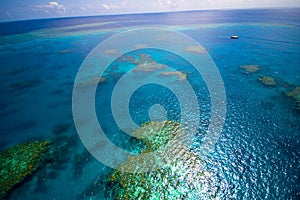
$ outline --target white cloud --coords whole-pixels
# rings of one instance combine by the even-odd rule
[[[65,6],[64,5],[54,1],[53,1],[46,4],[33,6],[32,9],[34,11],[39,11],[49,14],[47,13],[52,14],[63,14],[66,10]]]
[[[108,4],[110,5],[106,4],[102,4],[102,7],[107,10],[111,10],[120,9],[120,6],[113,4]]]
[[[185,2],[184,0],[158,0],[158,3],[161,8],[176,8]]]
[[[108,10],[111,9],[109,8],[111,7],[106,4],[102,4],[102,7]]]

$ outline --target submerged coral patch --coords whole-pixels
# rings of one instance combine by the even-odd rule
[[[300,110],[300,87],[298,87],[294,88],[292,91],[286,92],[286,94],[287,96],[293,98],[295,101],[295,107],[299,112]]]
[[[69,53],[73,51],[73,49],[63,49],[65,50],[60,50],[56,53],[62,54]]]
[[[15,186],[23,181],[27,177],[34,173],[40,166],[43,161],[47,158],[46,155],[47,149],[48,151],[49,142],[45,141],[41,142],[36,141],[32,142],[29,142],[15,146],[4,151],[0,153],[0,199],[4,198]]]
[[[166,66],[166,65],[158,63],[149,55],[145,54],[141,54],[138,59],[133,60],[133,63],[137,65],[136,66],[133,70],[133,71],[138,72],[150,72],[159,71],[165,68]]]
[[[244,69],[245,73],[249,74],[252,73],[259,71],[261,67],[258,65],[242,65],[244,66],[240,66],[240,68]]]
[[[185,80],[186,80],[187,76],[184,72],[178,71],[174,71],[176,72],[162,72],[161,75],[166,76],[176,76],[178,77],[178,81],[181,82]]]
[[[188,46],[183,49],[187,52],[198,54],[205,54],[206,52],[205,48],[201,46]]]
[[[269,86],[275,86],[276,84],[275,79],[273,77],[267,76],[261,76],[257,78],[259,79],[258,80],[264,84],[264,85]]]
[[[103,77],[104,76],[100,77],[88,77],[83,80],[79,81],[76,86],[84,88],[85,87],[91,86],[95,84],[99,84],[103,83],[107,81],[107,77]]]
[[[145,64],[140,64],[136,66],[136,68],[132,71],[139,72],[139,71],[146,72],[151,72],[164,69],[167,66],[162,64],[156,63],[143,63]]]
[[[126,162],[120,165],[118,169],[114,170],[109,177],[109,181],[113,183],[119,184],[121,188],[117,192],[114,197],[116,199],[200,199],[215,199],[221,187],[221,182],[217,180],[216,176],[211,172],[205,169],[203,164],[200,159],[185,146],[181,142],[180,138],[185,136],[185,132],[178,123],[170,121],[162,122],[150,122],[143,125],[132,134],[146,143],[146,148],[139,156],[130,156]],[[149,171],[139,172],[141,168],[149,168]],[[152,169],[150,168],[158,164],[160,168]],[[149,152],[153,153],[149,157]],[[139,163],[139,165],[134,164]]]
[[[118,49],[107,49],[109,50],[105,50],[103,53],[108,55],[112,55],[118,52]]]

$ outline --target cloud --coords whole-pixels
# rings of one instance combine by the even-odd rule
[[[102,4],[102,7],[108,10],[111,9],[109,8],[111,7],[106,4]]]
[[[184,0],[158,0],[158,3],[161,8],[177,8],[179,5],[184,3]]]
[[[65,13],[66,9],[64,5],[54,1],[52,1],[47,4],[37,5],[32,7],[32,10],[35,11],[39,11],[49,14],[61,14]]]
[[[115,9],[119,9],[120,7],[120,6],[113,4],[108,4],[110,5],[106,4],[102,4],[102,7],[107,10]]]

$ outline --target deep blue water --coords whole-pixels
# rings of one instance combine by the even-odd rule
[[[282,9],[280,10],[252,10],[202,11],[170,13],[127,15],[23,21],[0,23],[0,78],[2,85],[0,92],[1,121],[0,134],[0,151],[28,140],[41,139],[51,139],[68,144],[55,165],[39,171],[31,178],[16,188],[8,199],[85,199],[93,198],[100,199],[107,198],[107,186],[104,182],[111,170],[85,152],[74,126],[72,111],[72,91],[77,71],[87,55],[96,45],[115,34],[135,27],[163,25],[188,35],[204,47],[218,67],[226,89],[227,109],[225,125],[213,152],[205,156],[205,163],[210,170],[215,171],[226,184],[227,190],[221,195],[221,199],[300,199],[300,113],[295,108],[295,101],[284,94],[300,84],[300,9]],[[107,80],[98,86],[96,94],[96,110],[98,119],[109,139],[121,148],[134,151],[140,148],[137,142],[120,130],[113,118],[110,106],[112,92],[119,78],[135,66],[128,60],[120,58],[114,61],[107,70]],[[169,52],[147,48],[126,54],[127,58],[136,58],[141,54],[148,54],[157,62],[185,72],[197,96],[201,111],[200,119],[199,135],[193,146],[196,153],[202,138],[201,132],[206,130],[209,123],[211,108],[210,95],[204,82],[186,60]],[[149,121],[148,111],[153,104],[162,104],[167,111],[167,118],[178,122],[181,115],[179,101],[169,89],[152,83],[138,89],[133,95],[129,102],[130,113],[134,121],[138,124]],[[276,86],[265,86],[256,79],[261,75],[275,77]],[[258,65],[262,68],[255,73],[247,74],[239,67],[243,65]],[[231,35],[240,35],[238,40],[229,39]]]

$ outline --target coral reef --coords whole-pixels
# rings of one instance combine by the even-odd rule
[[[148,63],[140,64],[135,67],[133,71],[138,72],[140,71],[145,72],[152,72],[157,70],[161,70],[165,68],[167,66],[162,64],[151,62],[153,63]]]
[[[146,143],[146,149],[140,155],[129,157],[127,161],[119,166],[119,168],[113,171],[109,178],[111,182],[119,184],[121,188],[116,194],[115,199],[202,199],[215,199],[217,194],[220,189],[220,183],[212,173],[204,169],[201,160],[185,146],[181,144],[181,138],[187,134],[181,127],[179,123],[168,121],[163,122],[150,122],[143,125],[132,134]],[[159,164],[159,168],[145,172],[139,172],[139,167],[151,169],[154,164]],[[149,158],[148,152],[154,153]],[[133,165],[138,163],[141,165]],[[131,169],[132,173],[128,173]]]
[[[33,142],[29,142],[15,146],[4,151],[0,153],[0,199],[3,199],[17,184],[21,183],[24,179],[32,174],[40,167],[42,162],[47,158],[47,154],[48,148],[50,143],[46,141],[35,141]]]
[[[185,80],[186,80],[187,76],[186,74],[180,71],[176,71],[174,72],[162,72],[161,75],[166,76],[176,76],[178,77],[178,81],[181,82]]]
[[[98,78],[94,78],[93,81],[95,83],[100,84],[108,80],[107,79],[106,77],[96,77]]]
[[[264,84],[264,85],[269,86],[275,86],[276,84],[275,79],[273,77],[267,76],[261,76],[257,78],[259,79],[258,80]]]
[[[60,50],[56,53],[62,54],[69,53],[73,51],[73,49],[63,49],[65,50]]]
[[[151,152],[158,149],[160,147],[165,145],[172,139],[177,135],[183,131],[180,127],[180,124],[176,122],[170,121],[166,121],[162,122],[149,122],[142,124],[140,128],[135,130],[132,135],[138,139],[142,140],[145,143],[146,149],[144,152]]]
[[[136,66],[133,70],[133,71],[138,72],[142,71],[143,72],[152,72],[158,70],[158,71],[163,69],[167,66],[162,64],[156,62],[156,61],[152,59],[150,55],[145,54],[141,54],[138,60],[133,60],[133,63],[137,65]]]
[[[245,73],[249,74],[252,73],[256,72],[260,70],[260,66],[258,65],[244,65],[239,67],[245,70]]]
[[[118,49],[108,49],[110,50],[106,50],[105,49],[104,54],[111,55],[112,55],[118,52]]]
[[[125,63],[123,62],[135,63],[136,62],[134,57],[132,56],[127,56],[129,55],[125,56],[122,56],[117,59],[118,63],[119,62]]]
[[[206,53],[205,49],[201,46],[187,46],[184,50],[191,53],[200,54],[205,54]]]
[[[293,98],[295,101],[295,107],[299,112],[300,110],[300,87],[297,87],[295,88],[291,91],[290,92],[286,92],[286,95],[289,97]]]
[[[90,77],[88,78],[85,79],[87,80],[83,80],[79,82],[78,82],[77,86],[80,87],[84,87],[82,88],[90,86],[96,83],[96,84],[100,84],[105,82],[107,81],[107,77],[93,77],[95,78]]]

